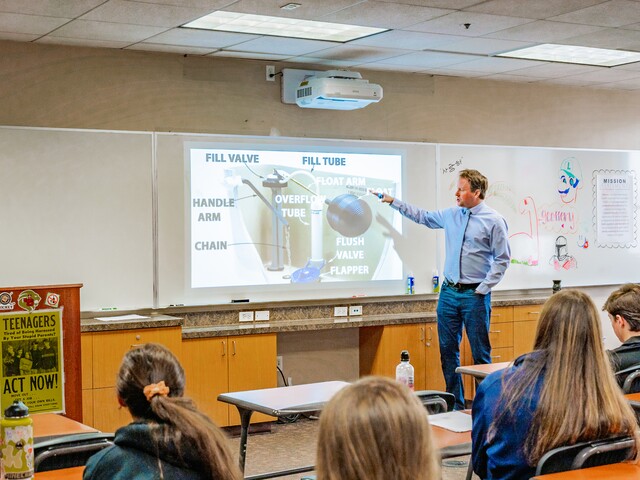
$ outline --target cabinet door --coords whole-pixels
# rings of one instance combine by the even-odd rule
[[[183,366],[186,378],[186,388],[185,395],[193,399],[200,410],[210,416],[218,426],[229,426],[228,405],[217,401],[218,394],[228,392],[228,337],[214,337],[209,338],[188,339],[183,341]]]
[[[277,353],[276,334],[260,334],[256,335],[232,336],[228,337],[228,349],[229,387],[228,391],[233,392],[277,387],[276,357]],[[240,419],[236,406],[229,406],[229,425],[240,425]],[[252,416],[252,422],[272,421],[276,418],[260,414],[255,412]]]
[[[539,317],[542,309],[542,305],[537,304],[533,305],[514,306],[514,357],[530,352],[533,348]]]
[[[94,333],[93,350],[93,388],[115,387],[116,376],[125,353],[130,349],[143,344],[153,342],[162,344],[169,348],[179,359],[181,355],[181,327],[169,327],[165,328],[156,328],[129,330],[99,333]]]
[[[415,374],[414,382],[416,390],[424,390],[426,383],[425,360],[425,350],[424,341],[426,333],[424,324],[407,324],[405,325],[393,325],[381,327],[365,327],[360,329],[360,376],[373,375],[378,375],[395,378],[395,370],[400,360],[400,354],[402,350],[408,350],[410,354],[410,363],[414,366]]]
[[[446,388],[441,366],[437,322],[424,324],[423,326],[424,330],[425,358],[425,384],[424,389],[431,390],[439,390],[444,391]]]
[[[124,408],[120,408],[117,399],[117,395],[115,387],[110,387],[106,388],[100,388],[92,390],[93,396],[93,414],[94,418],[91,426],[103,432],[114,432],[119,428],[126,425],[132,421],[128,409]]]

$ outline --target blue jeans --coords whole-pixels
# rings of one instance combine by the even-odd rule
[[[464,394],[461,375],[454,372],[460,364],[460,347],[463,325],[466,330],[471,348],[474,364],[484,364],[491,363],[491,347],[489,339],[489,330],[491,307],[491,294],[484,295],[476,294],[474,290],[457,290],[444,284],[440,293],[437,308],[437,317],[441,363],[446,385],[446,392],[453,393],[456,399],[454,409],[465,409]]]

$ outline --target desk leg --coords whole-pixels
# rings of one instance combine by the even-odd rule
[[[244,474],[247,445],[248,429],[249,429],[250,421],[253,411],[237,406],[240,415],[241,421],[241,437],[240,442],[239,461],[239,465],[240,469]]]

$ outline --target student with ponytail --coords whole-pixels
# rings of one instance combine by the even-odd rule
[[[185,382],[184,371],[175,356],[163,346],[156,344],[146,344],[139,348],[130,350],[124,358],[117,377],[117,394],[120,405],[128,409],[134,422],[117,430],[115,437],[115,445],[101,451],[89,459],[83,476],[84,480],[149,480],[153,479],[180,480],[240,480],[242,476],[229,450],[228,440],[222,431],[205,415],[199,411],[190,399],[183,397]]]

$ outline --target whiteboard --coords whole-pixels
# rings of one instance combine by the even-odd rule
[[[401,218],[389,206],[380,202],[371,194],[362,197],[371,208],[373,221],[366,235],[377,235],[389,248],[388,255],[398,256],[402,264],[402,270],[395,280],[347,281],[342,282],[320,281],[307,284],[295,284],[291,280],[274,284],[260,284],[248,279],[245,286],[233,280],[235,273],[223,262],[207,266],[219,286],[212,288],[193,288],[190,281],[190,260],[189,191],[190,183],[187,168],[190,149],[195,148],[213,152],[221,149],[290,152],[312,152],[391,153],[402,155],[403,164],[401,190],[393,193],[431,208],[435,208],[435,145],[400,142],[353,141],[299,138],[158,133],[156,142],[158,177],[158,305],[227,303],[234,299],[248,299],[252,301],[269,301],[320,298],[342,298],[356,296],[402,295],[405,291],[404,277],[410,272],[415,275],[417,293],[431,292],[431,275],[436,263],[436,234]],[[243,198],[253,195],[251,207],[242,212],[248,238],[270,238],[272,213],[247,187],[243,187]],[[285,272],[291,263],[300,268],[307,259],[309,247],[304,235],[294,237],[293,232],[285,259]],[[272,197],[259,181],[254,181],[255,187],[266,198]],[[367,176],[381,175],[372,164],[365,169]],[[266,266],[268,255],[256,255],[251,261],[263,259]],[[253,166],[254,172],[247,173],[248,179],[260,170]],[[306,193],[291,187],[286,190],[295,193]],[[263,270],[263,265],[259,264],[254,270]],[[329,238],[336,236],[329,232]]]
[[[563,287],[614,284],[639,281],[640,249],[637,240],[637,172],[640,167],[640,151],[587,150],[467,145],[441,145],[439,161],[440,206],[453,205],[458,172],[465,168],[477,169],[487,177],[490,185],[485,200],[487,204],[502,214],[508,222],[512,262],[497,290],[552,287],[552,280],[561,280]],[[598,191],[603,195],[603,179],[622,178],[626,181],[626,192],[623,196],[625,211],[612,207],[606,196],[598,199]],[[607,231],[607,223],[612,224],[621,223]]]
[[[0,127],[0,163],[2,167],[0,203],[3,212],[1,246],[0,287],[84,283],[80,292],[81,310],[94,310],[106,307],[130,308],[151,307],[153,299],[152,175],[152,134],[137,133],[38,129]]]

